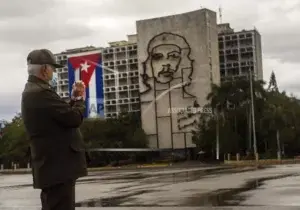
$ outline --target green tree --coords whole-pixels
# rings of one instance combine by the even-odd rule
[[[148,146],[146,135],[141,127],[139,113],[133,114],[126,114],[122,113],[118,118],[112,119],[85,119],[80,128],[88,148],[143,148]],[[29,145],[29,141],[26,134],[24,125],[20,114],[18,113],[10,122],[6,122],[2,137],[0,140],[0,161],[14,161],[21,162],[23,161],[27,163],[28,159],[24,159],[28,153]]]
[[[274,71],[272,71],[269,82],[268,89],[267,89],[268,91],[279,92],[277,84],[276,77]]]
[[[141,127],[139,113],[120,113],[118,117],[104,120],[102,119],[86,119],[82,125],[81,130],[83,134],[85,142],[87,143],[90,148],[134,148],[147,147],[147,141],[146,135]],[[140,140],[137,139],[140,138]]]
[[[6,123],[5,127],[3,130],[3,135],[1,140],[0,141],[0,157],[3,159],[7,159],[11,161],[16,161],[20,162],[25,161],[24,158],[27,154],[29,146],[29,142],[26,133],[22,118],[20,114],[18,113],[12,120],[11,122]],[[27,163],[28,159],[26,159]]]
[[[249,142],[251,138],[250,136],[251,132],[251,122],[250,118],[251,110],[251,104],[250,83],[248,79],[241,79],[239,80],[222,83],[221,86],[212,85],[212,92],[207,97],[209,104],[214,109],[213,115],[210,120],[211,128],[216,132],[214,139],[219,139],[221,149],[225,152],[240,152],[240,150],[244,151],[249,145],[245,139]],[[256,116],[262,113],[261,107],[266,99],[266,94],[263,87],[264,83],[263,81],[255,81],[253,84],[256,109]],[[224,143],[230,141],[230,144]],[[227,138],[223,139],[225,135]],[[231,140],[228,140],[229,136]]]
[[[133,147],[140,148],[144,148],[148,147],[148,140],[146,135],[143,129],[139,127],[135,130],[133,135],[132,138],[131,142]]]
[[[214,110],[213,116],[206,116],[202,115],[199,122],[199,125],[193,133],[193,138],[198,147],[207,150],[215,150],[216,146],[216,140],[219,139],[220,149],[222,153],[244,153],[250,149],[253,151],[253,136],[251,116],[251,99],[249,79],[239,80],[223,83],[219,86],[213,86],[212,91],[207,97],[209,104]],[[279,146],[284,147],[285,153],[292,149],[289,145],[293,144],[296,145],[299,138],[299,130],[297,125],[299,125],[299,110],[300,112],[299,100],[294,96],[287,97],[285,92],[277,93],[275,88],[270,91],[264,89],[264,81],[253,81],[255,121],[258,151],[261,153],[267,153],[271,151],[273,157],[278,145],[278,135],[281,140]],[[271,83],[276,84],[274,81]]]

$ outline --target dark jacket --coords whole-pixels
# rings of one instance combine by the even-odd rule
[[[79,128],[83,120],[83,114],[85,110],[85,105],[84,101],[71,101],[70,104],[61,99],[56,92],[52,90],[48,83],[34,76],[29,76],[28,81],[25,86],[22,96],[21,107],[22,116],[30,141],[31,158],[32,164],[33,182],[34,188],[43,188],[64,182],[70,179],[75,179],[87,175],[87,167],[85,153],[85,146]]]

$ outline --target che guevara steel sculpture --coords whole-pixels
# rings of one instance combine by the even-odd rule
[[[142,64],[143,69],[141,74],[142,84],[142,88],[141,95],[149,93],[151,91],[155,90],[155,83],[164,84],[170,84],[172,81],[177,80],[176,88],[182,88],[182,98],[190,101],[192,97],[193,103],[186,109],[199,107],[195,96],[190,93],[188,89],[194,81],[192,79],[194,68],[193,69],[194,61],[190,56],[191,52],[191,47],[185,38],[181,35],[165,32],[155,36],[149,41],[147,49],[147,59]],[[177,120],[179,130],[197,124],[196,119],[188,123],[183,123],[189,121],[196,113],[192,114],[191,112],[179,112]],[[172,84],[171,88],[167,91],[172,91],[175,84]],[[155,100],[158,100],[158,97],[154,92]]]

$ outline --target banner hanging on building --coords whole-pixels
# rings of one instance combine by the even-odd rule
[[[76,55],[68,57],[68,65],[69,87],[69,92],[71,95],[72,86],[75,81],[81,80],[85,83],[86,89],[86,105],[87,109],[86,110],[85,117],[89,118],[92,117],[104,117],[104,103],[103,82],[102,59],[100,52],[95,54],[79,55],[81,56]]]

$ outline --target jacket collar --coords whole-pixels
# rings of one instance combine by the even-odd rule
[[[29,75],[28,80],[28,82],[31,82],[41,84],[45,84],[49,85],[47,82],[33,75]]]
[[[45,89],[47,89],[50,90],[48,89],[55,91],[49,84],[49,83],[35,76],[31,75],[29,75],[28,80],[28,82],[34,83]]]

